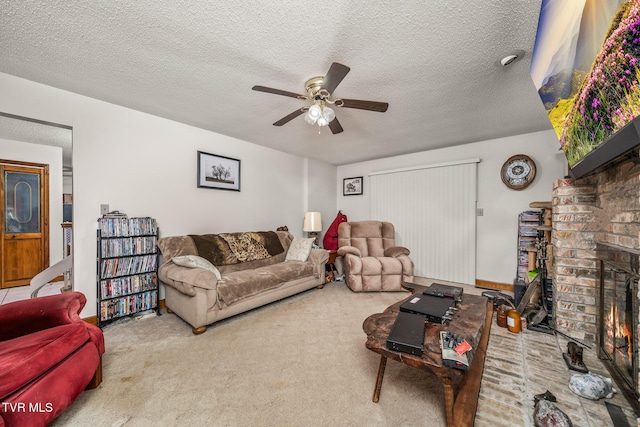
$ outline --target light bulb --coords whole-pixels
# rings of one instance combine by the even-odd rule
[[[322,110],[320,106],[316,104],[315,104],[309,108],[308,113],[309,117],[315,120],[322,116]]]
[[[308,123],[312,125],[315,125],[317,118],[310,117],[312,116],[307,112],[304,117],[304,120]]]
[[[323,117],[321,117],[317,119],[317,122],[318,126],[327,126],[329,122]]]
[[[335,118],[335,113],[331,108],[327,107],[326,107],[323,109],[322,116],[327,122],[330,122],[334,120]]]

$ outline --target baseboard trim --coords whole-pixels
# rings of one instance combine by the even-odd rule
[[[496,290],[509,291],[513,292],[514,288],[513,284],[509,284],[476,279],[476,283],[475,286],[481,288],[491,289]]]
[[[85,318],[81,319],[84,321],[88,323],[93,325],[97,325],[98,323],[97,318],[97,314],[96,316],[92,316]],[[159,309],[164,309],[166,308],[166,304],[165,299],[163,299],[159,301]]]

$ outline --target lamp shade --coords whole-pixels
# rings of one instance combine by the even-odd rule
[[[319,212],[306,212],[304,218],[303,231],[308,232],[318,232],[322,230],[321,213]]]

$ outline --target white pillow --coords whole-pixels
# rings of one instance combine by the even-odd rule
[[[285,261],[306,261],[308,258],[312,248],[312,245],[315,239],[313,238],[300,238],[294,237],[292,242],[286,255]]]
[[[219,271],[212,263],[205,259],[198,256],[189,255],[185,256],[172,257],[172,261],[176,264],[184,267],[195,268],[201,268],[213,272],[217,279],[217,280],[221,280],[221,275]]]

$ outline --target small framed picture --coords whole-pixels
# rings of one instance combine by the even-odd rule
[[[347,178],[343,179],[343,196],[358,195],[363,195],[363,177],[353,177],[351,178]]]
[[[240,191],[240,160],[198,151],[197,186],[204,188],[218,189],[236,191]]]

